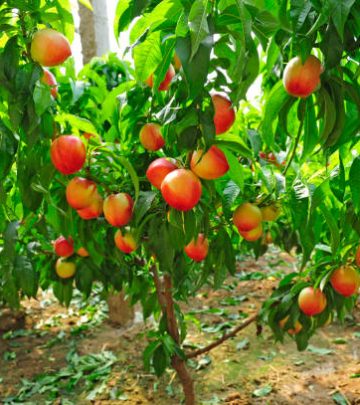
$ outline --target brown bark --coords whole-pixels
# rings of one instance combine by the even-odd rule
[[[172,290],[172,282],[170,274],[164,274],[164,294],[166,305],[166,315],[168,330],[169,333],[173,338],[177,344],[180,344],[180,339],[178,327],[174,308],[174,304]],[[195,405],[195,396],[194,385],[193,380],[189,372],[186,367],[186,363],[183,359],[176,355],[174,355],[172,359],[172,365],[176,372],[182,384],[185,398],[185,405]]]
[[[151,269],[159,301],[163,313],[166,318],[168,332],[177,344],[180,344],[180,339],[178,326],[175,313],[173,296],[172,291],[172,282],[170,274],[165,274],[162,281],[160,278],[155,266]],[[181,358],[175,354],[174,354],[171,360],[172,366],[176,372],[179,379],[182,385],[185,398],[185,405],[195,405],[195,395],[193,379],[186,367],[186,362]]]
[[[81,4],[79,3],[80,26],[79,27],[81,40],[83,60],[84,64],[88,63],[96,54],[96,38],[94,22],[94,17],[93,12]]]
[[[125,298],[125,293],[122,291],[115,293],[110,293],[107,300],[109,309],[109,320],[114,323],[120,326],[124,326],[134,320],[134,308],[130,305],[129,300]]]

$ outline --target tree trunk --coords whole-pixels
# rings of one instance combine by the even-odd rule
[[[169,333],[176,343],[180,345],[180,337],[174,307],[174,302],[172,292],[172,282],[170,274],[165,274],[162,282],[158,274],[155,265],[152,269],[153,276],[160,305],[163,313],[166,317],[168,334]],[[172,366],[176,372],[179,379],[182,385],[185,398],[185,405],[195,405],[196,403],[194,387],[194,382],[186,366],[186,362],[181,358],[175,354],[172,358],[171,361]]]
[[[96,56],[96,40],[95,33],[94,16],[93,12],[81,4],[79,2],[79,6],[80,26],[79,26],[81,41],[82,48],[83,64],[88,63],[92,57]]]
[[[21,310],[12,310],[8,308],[1,308],[0,306],[0,333],[6,332],[10,330],[24,329],[25,325],[25,312]]]
[[[82,48],[83,60],[84,64],[88,63],[94,56],[102,56],[110,51],[110,31],[109,27],[110,23],[108,13],[108,6],[105,0],[92,0],[93,12],[79,3],[80,28],[80,32]]]
[[[134,319],[134,308],[130,305],[128,300],[125,297],[125,292],[121,291],[117,293],[110,293],[108,297],[109,314],[109,318],[111,322],[121,326],[125,326],[127,324],[131,322],[132,323]]]

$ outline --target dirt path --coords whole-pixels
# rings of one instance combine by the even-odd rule
[[[144,371],[141,353],[146,344],[146,331],[151,325],[136,324],[129,329],[115,329],[106,320],[106,305],[101,301],[99,292],[95,292],[88,306],[81,303],[79,296],[68,310],[60,307],[49,294],[40,296],[38,301],[24,302],[28,314],[26,329],[5,334],[0,341],[0,400],[5,403],[60,404],[140,404],[179,405],[181,401],[181,392],[173,372],[169,372],[159,380],[151,374]],[[288,405],[307,404],[325,405],[330,404],[360,404],[360,320],[349,318],[344,325],[335,323],[319,331],[311,341],[311,346],[304,352],[298,352],[294,342],[289,338],[282,344],[275,344],[268,328],[257,338],[254,324],[235,337],[208,354],[190,362],[200,404],[206,405],[227,404],[237,405],[254,404]],[[276,255],[269,255],[256,263],[251,260],[240,263],[237,277],[230,279],[224,288],[214,292],[205,289],[186,306],[188,320],[194,320],[189,329],[188,344],[207,344],[227,328],[238,324],[245,314],[252,315],[277,282],[276,277],[279,273],[288,271],[293,261],[287,256],[284,261]]]

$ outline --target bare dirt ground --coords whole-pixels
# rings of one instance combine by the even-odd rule
[[[38,300],[23,301],[27,314],[25,328],[4,334],[0,342],[0,403],[47,404],[137,404],[180,405],[182,400],[181,390],[171,369],[159,380],[150,373],[144,371],[141,354],[147,343],[146,333],[152,324],[137,323],[128,328],[114,328],[106,319],[106,306],[97,291],[86,307],[77,296],[69,309],[59,306],[51,294],[40,295]],[[358,307],[353,318],[349,317],[345,324],[334,323],[318,332],[312,339],[309,348],[303,352],[298,352],[295,344],[289,336],[284,344],[275,343],[267,328],[257,338],[254,324],[241,331],[237,337],[226,342],[209,353],[190,362],[191,370],[195,380],[199,404],[205,405],[226,404],[237,405],[254,404],[289,405],[312,404],[317,405],[340,404],[360,404],[360,317]],[[275,253],[255,262],[250,259],[239,262],[239,275],[228,280],[224,288],[217,291],[204,289],[184,307],[191,322],[187,343],[205,345],[221,335],[225,329],[238,325],[244,315],[253,315],[277,283],[276,277],[282,272],[287,272],[294,265],[291,257]]]

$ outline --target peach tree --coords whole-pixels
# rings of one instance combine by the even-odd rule
[[[270,325],[276,339],[282,340],[289,333],[302,351],[313,333],[336,315],[340,320],[354,307],[359,287],[360,182],[359,97],[359,5],[355,2],[318,1],[206,0],[120,1],[116,10],[115,35],[122,42],[125,30],[129,32],[128,54],[133,62],[125,62],[112,55],[92,61],[76,74],[70,56],[74,27],[68,2],[54,0],[0,1],[0,197],[0,300],[15,307],[23,296],[36,296],[38,288],[52,288],[57,298],[68,306],[75,286],[88,297],[95,281],[125,290],[133,302],[141,302],[145,319],[155,313],[159,328],[150,334],[143,361],[160,376],[169,365],[175,369],[183,386],[186,404],[195,404],[194,385],[185,361],[211,349],[252,322]],[[285,276],[259,312],[209,346],[188,353],[184,348],[187,326],[179,303],[194,295],[204,284],[218,289],[227,277],[236,273],[235,263],[241,253],[252,251],[257,258],[266,251],[269,242],[299,255],[299,270]],[[256,88],[259,96],[246,101]]]

